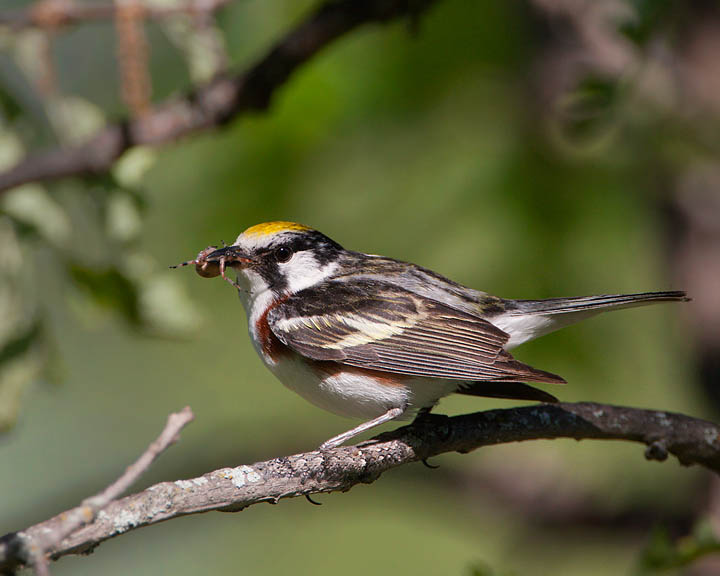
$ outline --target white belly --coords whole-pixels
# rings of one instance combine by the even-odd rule
[[[435,405],[440,398],[453,392],[458,388],[459,382],[418,378],[404,378],[401,383],[391,385],[379,383],[376,378],[364,375],[353,369],[343,370],[340,364],[337,371],[331,374],[326,374],[314,370],[303,360],[296,356],[284,358],[275,365],[267,364],[270,369],[284,385],[318,407],[343,416],[356,418],[371,419],[385,413],[391,408],[405,408],[405,412],[397,419],[408,420],[421,408]]]

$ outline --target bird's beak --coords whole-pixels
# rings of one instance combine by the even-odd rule
[[[170,266],[173,268],[194,264],[198,274],[204,277],[211,278],[220,275],[225,279],[228,280],[225,275],[225,269],[229,267],[238,269],[246,267],[254,261],[249,255],[237,246],[227,246],[220,248],[214,246],[210,246],[199,253],[197,257],[193,260],[187,261],[175,266]]]
[[[236,246],[225,246],[225,247],[217,249],[209,253],[199,255],[198,261],[213,263],[225,262],[225,266],[232,266],[243,267],[253,262],[252,258],[245,252]]]
[[[196,262],[196,270],[199,275],[206,277],[213,277],[218,275],[235,286],[235,282],[228,278],[225,272],[227,268],[241,269],[246,267],[254,261],[242,250],[236,246],[225,246],[222,248],[216,249],[210,252],[210,248],[200,253]]]

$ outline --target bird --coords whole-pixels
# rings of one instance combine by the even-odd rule
[[[556,403],[558,398],[527,383],[565,384],[561,376],[523,364],[508,352],[516,346],[602,312],[664,302],[689,300],[683,290],[527,300],[505,299],[461,285],[425,267],[391,258],[349,250],[319,231],[295,222],[275,221],[253,225],[240,234],[232,245],[210,246],[193,259],[170,268],[193,265],[202,277],[222,277],[236,288],[247,316],[250,338],[263,363],[288,388],[319,407],[342,416],[362,419],[362,423],[321,443],[319,450],[328,450],[386,422],[426,416],[442,397],[454,394]],[[236,271],[236,280],[227,275],[230,269]]]

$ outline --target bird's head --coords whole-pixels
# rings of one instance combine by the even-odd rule
[[[338,267],[338,261],[343,249],[340,245],[321,233],[301,224],[277,221],[252,226],[239,235],[232,245],[210,251],[204,251],[195,262],[198,272],[203,275],[214,276],[220,273],[219,267],[222,260],[224,267],[235,269],[238,273],[238,283],[253,296],[269,289],[276,294],[294,293],[328,279]]]

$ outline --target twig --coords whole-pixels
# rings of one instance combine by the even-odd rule
[[[117,17],[118,8],[115,3],[79,3],[68,0],[50,2],[38,2],[32,8],[22,11],[0,13],[0,27],[5,27],[15,32],[29,28],[44,28],[50,26],[56,29],[60,27],[106,20],[113,20]],[[188,0],[183,3],[167,6],[142,5],[143,15],[146,19],[162,19],[179,14],[187,14],[192,15],[217,11],[234,0]]]
[[[149,68],[149,49],[145,27],[145,16],[143,4],[137,0],[115,0],[117,11],[115,21],[116,43],[116,55],[120,74],[122,98],[131,114],[135,116],[144,116],[151,108],[152,84]]]
[[[113,502],[98,514],[94,522],[75,532],[48,552],[53,560],[68,554],[89,552],[104,541],[125,532],[180,516],[213,510],[238,511],[260,502],[276,502],[284,498],[347,490],[360,483],[371,483],[389,469],[447,452],[468,452],[483,446],[535,439],[573,438],[578,439],[609,439],[639,442],[647,445],[646,458],[663,459],[672,453],[684,464],[700,464],[720,474],[720,427],[713,423],[678,414],[589,403],[559,403],[483,412],[449,418],[437,416],[380,436],[375,440],[355,446],[341,447],[323,452],[315,451],[232,468],[219,469],[197,478],[157,484],[144,491]],[[32,543],[49,527],[54,526],[63,515],[0,538],[0,572],[29,562],[26,543]]]
[[[130,465],[118,479],[101,492],[83,501],[80,506],[63,513],[47,523],[42,532],[33,535],[31,539],[26,541],[25,547],[39,576],[50,574],[47,568],[47,552],[55,550],[60,543],[79,529],[93,522],[98,514],[114,500],[123,494],[152,464],[158,456],[178,440],[180,431],[195,418],[189,407],[185,407],[182,411],[170,414],[163,430],[159,436],[134,463]],[[4,567],[0,566],[0,572]]]
[[[91,176],[106,173],[118,157],[131,147],[139,145],[158,145],[170,142],[194,133],[216,128],[243,112],[266,109],[275,91],[285,83],[294,70],[335,39],[363,24],[374,22],[386,22],[405,16],[415,16],[436,0],[343,0],[326,2],[281,40],[258,62],[246,71],[234,76],[221,77],[177,99],[160,104],[151,112],[138,118],[107,126],[82,147],[56,149],[30,156],[0,175],[0,193],[16,186],[31,182],[39,182],[73,176]]]

